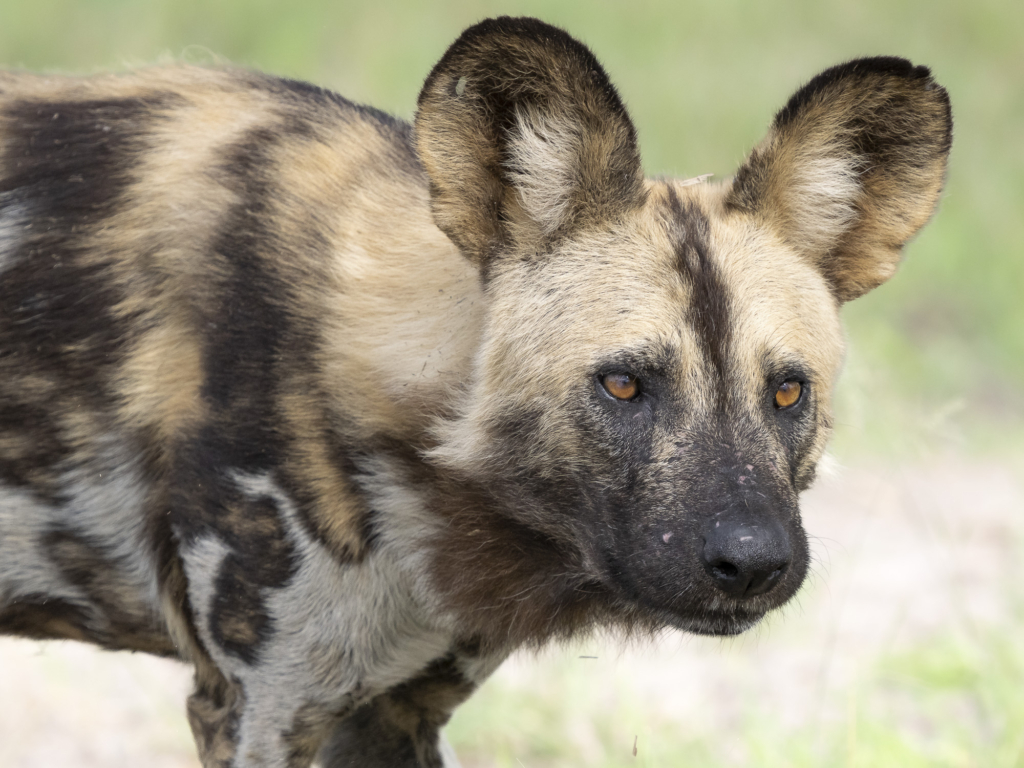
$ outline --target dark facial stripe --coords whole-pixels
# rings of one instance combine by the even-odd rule
[[[675,249],[677,269],[691,290],[691,301],[686,318],[710,367],[718,378],[716,390],[724,397],[726,392],[728,351],[731,342],[729,294],[717,267],[710,257],[709,223],[705,214],[693,204],[683,205],[670,186],[667,190],[668,205],[667,228]]]

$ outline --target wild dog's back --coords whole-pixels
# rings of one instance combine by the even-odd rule
[[[408,142],[409,125],[307,85],[240,71],[177,67],[83,79],[0,73],[0,564],[0,631],[39,637],[70,637],[173,655],[183,631],[172,641],[160,609],[160,581],[175,591],[170,509],[192,500],[171,498],[171,484],[188,493],[204,481],[201,466],[287,464],[295,485],[326,500],[308,522],[335,550],[359,554],[359,505],[336,467],[342,449],[329,425],[343,420],[354,443],[382,433],[381,425],[340,417],[328,381],[349,370],[371,370],[379,343],[365,328],[380,324],[393,344],[437,349],[464,360],[469,350],[451,349],[417,304],[476,290],[469,268],[430,222],[425,179]],[[376,400],[364,413],[388,413],[388,398],[433,399],[443,376],[416,363],[416,371],[392,370],[345,383],[346,400]],[[392,438],[411,439],[422,426],[405,418],[388,422]],[[419,321],[392,311],[396,300]],[[331,334],[347,327],[343,345]],[[395,238],[402,227],[419,233]]]

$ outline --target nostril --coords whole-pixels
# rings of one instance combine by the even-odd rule
[[[739,570],[734,564],[724,561],[712,565],[710,569],[713,575],[716,579],[729,580],[735,579],[739,574]]]

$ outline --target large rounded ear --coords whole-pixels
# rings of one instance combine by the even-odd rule
[[[884,57],[857,60],[826,70],[797,92],[776,116],[767,136],[736,175],[727,203],[732,207],[753,213],[775,229],[791,246],[814,263],[829,281],[838,300],[849,301],[879,285],[895,272],[904,245],[933,214],[943,184],[953,128],[948,93],[934,82],[928,69],[899,58]]]
[[[504,17],[481,22],[463,33],[429,74],[419,98],[416,120],[416,148],[430,178],[435,222],[468,256],[483,263],[499,250],[541,251],[583,226],[613,218],[643,202],[643,180],[635,129],[615,89],[591,51],[563,31],[534,19]]]

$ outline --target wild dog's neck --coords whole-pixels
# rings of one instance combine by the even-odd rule
[[[377,190],[357,217],[348,211],[340,218],[335,256],[336,289],[331,292],[325,320],[326,391],[339,393],[335,401],[364,438],[381,435],[419,442],[431,420],[451,407],[453,396],[469,379],[483,321],[483,303],[478,271],[434,224],[430,214],[428,194],[424,187]]]

